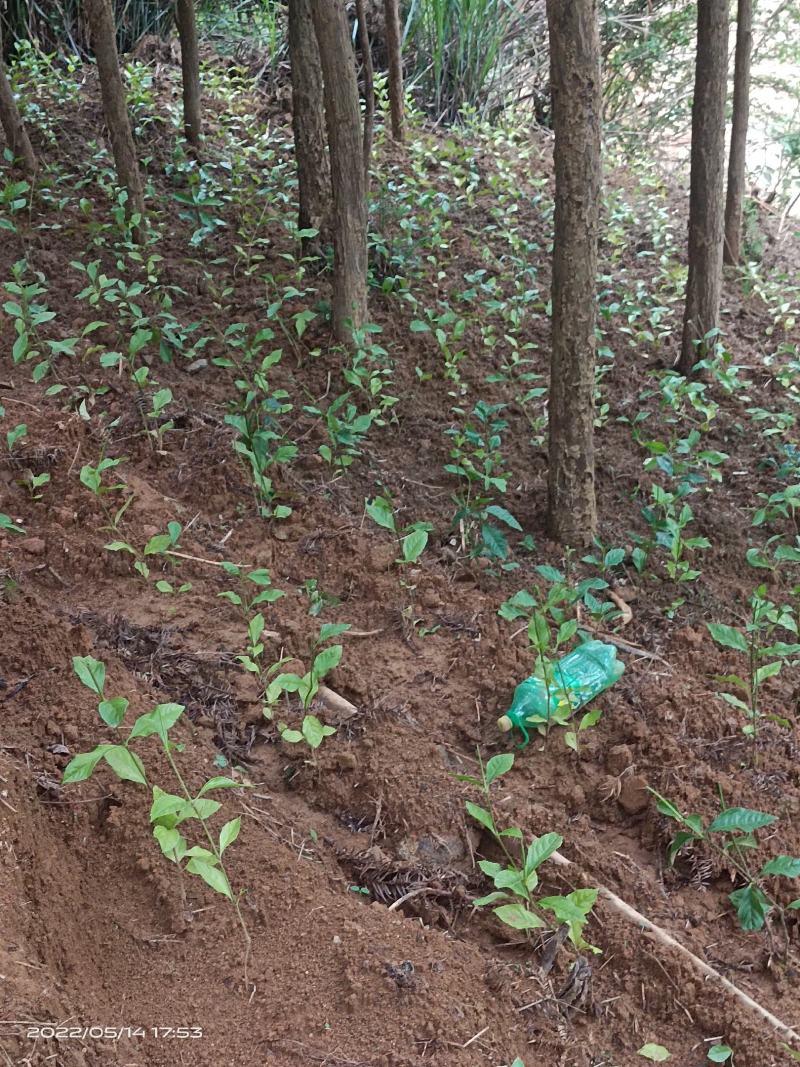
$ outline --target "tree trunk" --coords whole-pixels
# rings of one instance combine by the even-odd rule
[[[25,171],[31,174],[37,170],[37,160],[28,135],[17,106],[8,77],[3,57],[2,27],[0,25],[0,123],[3,129],[8,147],[14,157],[20,160]]]
[[[575,545],[589,543],[596,529],[594,457],[594,420],[596,280],[599,209],[601,189],[601,104],[600,46],[597,0],[547,0],[553,121],[555,136],[555,221],[552,275],[552,343],[549,403],[548,527],[552,536],[562,544]]]
[[[384,0],[385,29],[388,60],[388,88],[391,118],[392,139],[402,144],[405,136],[403,67],[402,62],[402,44],[398,0]]]
[[[367,318],[367,217],[365,180],[362,150],[362,135],[358,88],[348,23],[343,0],[310,0],[323,74],[325,111],[330,154],[333,207],[332,219],[334,254],[332,316],[334,335],[341,341],[350,342],[353,330],[361,329]]]
[[[295,152],[298,180],[299,210],[298,223],[300,230],[316,229],[324,236],[328,227],[331,194],[330,173],[325,127],[321,62],[311,14],[311,0],[288,0],[288,29],[292,90],[292,112]],[[303,238],[304,247],[309,247],[309,238]]]
[[[364,98],[365,104],[363,126],[362,150],[365,178],[365,195],[369,196],[370,174],[370,166],[373,142],[375,105],[374,92],[374,73],[370,41],[368,31],[365,0],[356,0],[356,5],[359,47],[362,57],[364,84]]]
[[[105,118],[109,131],[118,180],[128,193],[127,211],[129,216],[138,215],[141,219],[144,215],[143,189],[128,111],[125,89],[121,74],[116,43],[114,17],[109,0],[85,0],[85,7],[88,18],[97,65]]]
[[[195,148],[199,147],[202,133],[201,100],[198,39],[194,4],[194,0],[176,0],[176,19],[180,39],[181,53],[184,121],[184,129],[186,140]]]
[[[749,112],[750,69],[753,38],[752,28],[753,10],[753,0],[738,0],[732,123],[728,168],[728,177],[725,216],[724,262],[731,265],[739,264],[741,257],[742,216],[744,196],[746,152]]]
[[[728,0],[698,0],[696,69],[692,114],[691,170],[688,249],[688,276],[681,351],[677,366],[681,374],[689,375],[697,362],[706,356],[708,345],[703,339],[718,325],[721,292],[724,227],[725,107],[727,88],[728,30]]]

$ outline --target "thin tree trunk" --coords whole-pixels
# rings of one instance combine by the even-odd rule
[[[14,157],[20,160],[25,171],[31,174],[37,170],[37,159],[17,106],[8,77],[3,57],[2,27],[0,25],[0,123],[3,129],[8,147]]]
[[[732,121],[725,214],[725,231],[724,262],[731,265],[739,264],[741,257],[742,218],[744,195],[747,136],[749,119],[750,70],[753,39],[752,27],[753,13],[753,0],[738,0]]]
[[[333,203],[332,221],[334,252],[332,315],[334,335],[341,341],[350,342],[353,330],[361,329],[367,317],[367,215],[361,120],[357,80],[347,18],[342,0],[311,0],[311,8],[323,72],[325,111],[330,156]]]
[[[405,137],[404,94],[402,55],[402,44],[398,0],[384,0],[385,29],[388,60],[388,88],[391,118],[392,138],[401,144]]]
[[[596,529],[594,454],[594,423],[596,276],[599,211],[601,188],[601,89],[599,29],[597,0],[547,0],[547,10],[550,44],[550,73],[555,144],[555,222],[552,279],[552,343],[549,403],[548,527],[552,536],[562,544],[575,545],[590,541]]]
[[[198,38],[194,4],[194,0],[176,0],[176,18],[181,48],[182,79],[184,120],[184,129],[186,140],[195,148],[199,147],[202,134],[201,100]]]
[[[109,131],[118,180],[128,193],[127,211],[129,218],[137,214],[141,220],[144,216],[143,188],[127,106],[125,89],[121,74],[116,43],[115,26],[110,0],[85,0],[85,4],[98,71],[105,118]],[[135,226],[134,236],[139,237],[139,226]]]
[[[688,276],[681,351],[677,366],[681,374],[688,375],[696,363],[707,355],[708,343],[703,339],[718,327],[721,292],[724,227],[725,105],[727,90],[728,32],[729,21],[728,0],[698,0],[696,69],[692,114],[691,170],[688,249]]]
[[[288,31],[292,89],[292,115],[298,183],[299,205],[298,225],[301,231],[315,229],[325,238],[330,210],[331,190],[330,173],[325,126],[321,61],[313,24],[310,0],[288,0]],[[313,238],[303,238],[305,248],[317,247]]]
[[[368,197],[370,181],[370,166],[372,151],[374,128],[375,101],[374,96],[374,73],[370,41],[368,31],[365,0],[356,0],[356,5],[359,49],[361,53],[364,79],[364,98],[365,104],[363,126],[362,151],[365,176],[365,192]]]

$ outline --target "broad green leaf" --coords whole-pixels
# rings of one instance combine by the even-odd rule
[[[24,528],[14,523],[10,516],[4,513],[0,513],[0,530],[6,530],[13,533],[22,534],[26,532]]]
[[[743,808],[732,808],[724,811],[714,819],[708,828],[709,832],[738,831],[750,833],[771,824],[776,821],[776,817],[772,815],[756,810]]]
[[[381,527],[396,532],[396,522],[389,502],[385,497],[378,496],[372,501],[367,501],[365,507],[367,514]]]
[[[724,1063],[733,1056],[733,1051],[730,1046],[718,1044],[710,1047],[707,1053],[707,1058],[714,1063]]]
[[[189,859],[193,858],[197,858],[213,866],[217,864],[217,858],[212,851],[202,846],[197,845],[188,849],[185,854],[185,858]]]
[[[340,663],[343,649],[341,645],[332,645],[320,651],[315,657],[311,671],[312,675],[319,679],[324,677]]]
[[[187,871],[201,877],[215,891],[233,901],[233,895],[227,877],[223,871],[198,858],[191,858],[186,867]]]
[[[485,778],[487,787],[498,778],[508,772],[512,767],[514,763],[514,754],[500,754],[492,757],[487,763],[485,770]]]
[[[481,527],[481,537],[483,544],[483,554],[493,559],[505,559],[509,553],[509,545],[506,537],[499,530],[488,523],[484,523]]]
[[[151,712],[142,715],[135,722],[129,736],[129,741],[138,737],[146,737],[156,733],[166,744],[168,731],[178,720],[185,710],[183,705],[172,703],[158,704]]]
[[[144,551],[144,555],[158,555],[163,553],[172,546],[173,542],[170,534],[159,534],[152,536],[145,546]]]
[[[472,902],[473,906],[480,907],[495,903],[500,900],[510,900],[508,893],[497,891],[493,891],[485,896],[473,899]]]
[[[72,660],[74,672],[82,683],[96,694],[102,698],[104,689],[106,674],[105,664],[91,656],[73,656]]]
[[[706,623],[707,627],[712,636],[717,643],[725,647],[731,648],[744,653],[748,653],[748,646],[744,635],[736,628],[722,624],[712,623]]]
[[[471,816],[479,823],[489,830],[490,832],[495,833],[495,826],[490,812],[476,804],[470,801],[466,801],[466,809]]]
[[[781,671],[783,665],[781,661],[775,661],[763,665],[756,670],[754,677],[754,681],[756,685],[760,685],[765,679],[775,676]]]
[[[123,780],[127,780],[143,785],[147,784],[145,769],[139,757],[124,746],[108,746],[102,756],[118,777]]]
[[[210,778],[202,787],[197,794],[198,799],[210,790],[220,788],[228,788],[243,787],[242,783],[237,782],[227,777],[221,776]]]
[[[625,560],[625,549],[621,548],[615,548],[607,551],[604,557],[603,564],[605,568],[611,568],[620,564]]]
[[[729,897],[736,910],[740,925],[744,931],[757,931],[763,928],[767,916],[772,907],[761,889],[755,883],[751,883],[746,886],[731,893]]]
[[[192,800],[191,802],[185,801],[183,806],[177,814],[177,819],[176,824],[195,818],[202,821],[206,821],[219,811],[223,805],[220,802],[206,798]]]
[[[351,623],[325,623],[321,626],[317,644],[321,644],[330,639],[338,636],[346,632],[351,629]]]
[[[488,514],[496,518],[515,531],[522,532],[522,527],[515,517],[505,508],[498,505],[490,505],[486,510]]]
[[[97,764],[110,746],[104,744],[97,746],[92,752],[77,754],[69,763],[62,774],[62,784],[76,783],[87,780],[92,774]]]
[[[544,921],[526,908],[520,904],[514,903],[502,905],[495,909],[494,913],[502,922],[511,927],[518,930],[536,929],[545,926]]]
[[[153,786],[153,801],[150,811],[150,821],[155,822],[159,819],[169,815],[173,815],[180,811],[186,803],[185,798],[174,794],[170,794],[164,791],[159,786]]]
[[[403,537],[401,542],[403,562],[410,563],[417,561],[427,545],[429,535],[427,531],[423,530],[416,530]]]
[[[319,747],[325,737],[335,734],[335,728],[323,724],[315,715],[305,715],[301,728],[302,736],[310,747],[315,750]]]
[[[219,838],[219,852],[221,856],[229,845],[233,843],[238,837],[241,827],[241,817],[236,817],[223,825],[220,831]]]
[[[786,855],[779,855],[766,863],[762,868],[760,873],[764,876],[771,875],[782,876],[792,878],[800,877],[800,858],[793,857]]]
[[[638,1050],[638,1055],[653,1062],[663,1062],[671,1058],[671,1054],[666,1047],[655,1043],[647,1043]]]
[[[564,581],[564,575],[557,569],[549,565],[543,564],[535,567],[537,573],[546,580],[552,583],[560,583]]]
[[[526,854],[525,867],[526,873],[535,870],[563,844],[563,839],[559,834],[551,832],[533,839],[529,845]]]
[[[130,702],[124,697],[115,697],[100,702],[98,706],[98,712],[102,720],[110,726],[117,728],[122,722]]]
[[[178,845],[182,838],[181,834],[174,828],[168,828],[160,825],[156,825],[153,830],[153,834],[157,841],[163,854],[168,855],[173,852]]]
[[[519,840],[523,840],[524,838],[523,832],[518,827],[510,827],[499,832],[499,837],[507,837]]]

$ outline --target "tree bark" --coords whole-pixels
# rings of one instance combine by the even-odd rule
[[[384,0],[385,31],[388,60],[388,88],[390,108],[392,139],[401,144],[405,137],[404,90],[402,55],[402,43],[398,0]]]
[[[696,70],[693,102],[688,250],[688,275],[681,350],[676,369],[688,376],[697,362],[706,356],[708,345],[703,339],[718,326],[722,279],[724,224],[725,107],[727,91],[728,34],[729,19],[728,0],[698,0]]]
[[[724,262],[731,265],[739,264],[741,256],[742,214],[743,210],[747,137],[749,117],[750,70],[753,39],[752,25],[753,17],[753,0],[738,0],[732,121],[725,214]]]
[[[343,0],[311,0],[311,8],[323,73],[325,114],[330,156],[333,202],[332,221],[334,253],[332,315],[334,335],[341,341],[350,342],[353,330],[361,329],[367,318],[367,216],[361,121],[357,80],[348,23]]]
[[[374,130],[375,101],[374,96],[374,72],[370,41],[368,31],[365,0],[356,0],[356,5],[359,47],[362,57],[362,62],[364,82],[364,99],[365,103],[363,124],[362,151],[365,176],[365,195],[369,195],[370,175],[370,167]]]
[[[98,71],[105,118],[109,131],[118,180],[128,193],[127,211],[129,218],[134,215],[144,218],[143,188],[127,106],[125,89],[121,74],[116,43],[115,26],[110,0],[85,0],[85,4]],[[138,238],[138,225],[134,233]]]
[[[176,0],[176,18],[181,48],[182,81],[185,137],[191,146],[199,148],[202,132],[201,100],[198,38],[194,4],[194,0]]]
[[[555,224],[552,275],[552,343],[549,403],[548,527],[552,536],[562,544],[575,545],[589,543],[596,529],[594,454],[594,421],[596,277],[601,174],[601,104],[600,46],[597,0],[547,0],[553,123],[555,134]]]
[[[9,150],[21,163],[26,172],[33,174],[37,168],[37,159],[17,106],[7,73],[3,57],[2,27],[0,25],[0,120]]]
[[[288,0],[288,31],[292,89],[292,116],[298,183],[299,207],[298,223],[300,230],[316,229],[324,238],[327,230],[331,196],[330,171],[325,130],[321,61],[313,24],[310,0]],[[303,240],[304,247],[314,247],[313,240],[307,238]]]

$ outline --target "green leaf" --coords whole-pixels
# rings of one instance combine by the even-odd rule
[[[228,846],[232,844],[238,838],[241,827],[241,817],[236,817],[223,825],[220,831],[219,838],[219,854],[222,855]]]
[[[774,676],[780,673],[783,665],[781,661],[776,661],[762,665],[757,669],[754,675],[754,684],[759,685],[766,679]]]
[[[483,544],[483,550],[486,555],[493,559],[505,559],[509,553],[509,547],[507,539],[499,530],[488,523],[484,523],[481,527],[481,537]]]
[[[535,870],[563,844],[563,839],[559,834],[550,832],[533,839],[530,843],[526,852],[525,869],[526,873]]]
[[[491,758],[486,765],[485,772],[485,782],[487,787],[498,778],[508,772],[512,767],[514,763],[514,754],[499,754]]]
[[[96,694],[102,698],[104,689],[106,674],[105,664],[91,656],[73,656],[72,660],[74,672],[82,683]]]
[[[138,784],[147,785],[144,766],[138,756],[123,746],[108,746],[103,754],[105,760],[120,779],[134,782]]]
[[[493,833],[497,832],[490,812],[478,805],[470,801],[466,801],[466,810],[475,820]]]
[[[150,538],[144,549],[144,556],[162,554],[172,546],[173,542],[170,534],[158,534]]]
[[[472,899],[472,905],[476,907],[480,907],[495,903],[500,900],[508,900],[509,896],[507,893],[499,891],[493,891],[485,896],[478,898]]]
[[[177,817],[176,824],[192,819],[197,819],[201,821],[205,821],[209,819],[221,809],[222,805],[220,802],[206,798],[189,801],[184,801],[183,807],[176,813]]]
[[[535,567],[537,573],[546,580],[552,583],[559,583],[564,581],[564,575],[559,570],[549,565],[543,564]]]
[[[87,780],[92,774],[97,764],[110,746],[104,744],[97,746],[92,752],[77,754],[69,763],[62,774],[62,784],[76,783]]]
[[[150,713],[143,714],[135,721],[128,739],[130,741],[139,737],[145,737],[157,734],[166,745],[168,731],[178,720],[186,708],[182,705],[172,703],[158,704]]]
[[[517,903],[502,905],[495,909],[494,913],[502,922],[511,927],[518,930],[537,929],[545,926],[544,921],[522,905]]]
[[[608,550],[604,557],[603,564],[605,568],[611,568],[620,564],[624,561],[626,553],[624,548],[616,548]]]
[[[227,878],[224,872],[199,858],[192,858],[186,866],[186,870],[201,877],[215,891],[233,901],[233,895]]]
[[[242,787],[242,783],[237,782],[227,777],[221,776],[210,778],[202,787],[197,794],[197,798],[201,797],[206,793],[213,789],[222,788],[229,788]]]
[[[389,502],[386,498],[378,496],[372,501],[367,501],[365,505],[365,509],[368,515],[381,527],[396,532],[396,522]]]
[[[516,519],[508,510],[501,506],[497,505],[491,505],[485,509],[488,514],[496,518],[515,531],[522,532],[522,527]]]
[[[715,1045],[710,1047],[707,1053],[707,1057],[711,1062],[718,1063],[723,1063],[733,1056],[733,1050],[728,1045]]]
[[[159,845],[163,854],[168,855],[174,851],[182,839],[182,835],[174,828],[169,828],[160,825],[156,825],[153,830],[153,834]]]
[[[732,808],[724,811],[714,819],[708,828],[709,832],[740,831],[750,833],[767,826],[776,821],[776,817],[772,815],[752,809],[738,808]]]
[[[335,733],[335,728],[324,725],[315,715],[305,715],[301,728],[302,736],[310,747],[315,750],[319,747],[326,736],[330,736]]]
[[[340,663],[343,649],[341,645],[333,645],[324,649],[317,654],[314,660],[311,671],[312,675],[319,679],[324,677]]]
[[[792,878],[800,877],[800,858],[793,857],[786,855],[778,855],[764,865],[760,872],[762,876],[772,875],[781,876]]]
[[[165,792],[160,787],[153,785],[153,801],[150,811],[150,821],[154,822],[166,816],[177,814],[184,806],[186,802],[183,797]]]
[[[0,530],[5,530],[19,534],[25,534],[26,530],[22,527],[14,523],[12,519],[5,513],[0,513]]]
[[[351,623],[324,623],[321,627],[317,640],[317,644],[321,644],[330,639],[348,631],[351,627]]]
[[[653,1062],[663,1062],[671,1058],[671,1053],[664,1046],[653,1043],[647,1043],[638,1050],[638,1055]]]
[[[115,697],[100,702],[98,706],[98,712],[102,720],[110,726],[116,728],[122,723],[126,712],[130,702],[124,697]]]
[[[740,925],[744,931],[757,931],[763,928],[766,918],[771,908],[769,901],[761,889],[755,883],[751,883],[746,886],[731,893],[729,897],[736,910]]]
[[[412,563],[417,561],[427,545],[429,536],[428,531],[422,530],[416,530],[403,537],[401,542],[402,550],[403,562],[408,563]]]
[[[736,628],[722,624],[712,623],[706,623],[707,627],[713,638],[720,645],[731,648],[744,653],[749,653],[747,642],[743,634]]]

